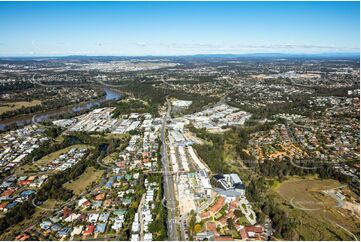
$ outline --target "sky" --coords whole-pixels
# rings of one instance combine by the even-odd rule
[[[117,55],[122,56],[216,54],[271,53],[320,53],[343,52],[359,52],[360,38],[360,2],[0,2],[0,56],[50,56],[73,55]]]

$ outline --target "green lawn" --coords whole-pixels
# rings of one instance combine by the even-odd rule
[[[101,178],[104,172],[103,170],[97,170],[93,167],[87,167],[83,174],[79,176],[76,180],[68,182],[64,184],[63,185],[64,188],[71,190],[77,195],[78,195],[84,191],[91,183],[96,181]]]

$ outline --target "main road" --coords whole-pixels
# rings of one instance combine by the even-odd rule
[[[174,186],[173,176],[169,169],[169,163],[167,150],[166,139],[166,133],[167,121],[170,116],[170,112],[171,108],[170,103],[167,98],[167,109],[166,113],[163,117],[162,123],[161,134],[162,145],[161,152],[162,156],[161,161],[162,161],[163,179],[164,193],[163,204],[165,204],[168,212],[167,228],[168,236],[168,240],[178,240],[176,221],[176,204]]]

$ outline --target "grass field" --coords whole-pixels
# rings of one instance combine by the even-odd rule
[[[21,166],[15,170],[15,174],[20,176],[21,175],[26,175],[30,173],[38,171],[40,167],[45,166],[51,162],[53,160],[57,158],[62,154],[67,153],[70,149],[75,148],[83,148],[87,147],[89,148],[91,146],[83,145],[73,145],[57,151],[56,151],[47,155],[36,161],[32,163]]]
[[[105,138],[108,139],[124,139],[130,137],[129,134],[119,134],[107,133],[106,135],[105,133]]]
[[[63,135],[61,135],[57,136],[54,140],[55,142],[59,144],[63,142],[65,138],[64,137]]]
[[[325,190],[335,188],[342,185],[338,181],[334,180],[321,180],[312,178],[308,179],[291,178],[291,179],[284,182],[276,186],[276,189],[283,198],[290,201],[296,206],[304,207],[306,209],[321,209],[324,207],[331,207],[336,206],[336,201],[331,198],[322,195],[322,190]]]
[[[58,200],[53,199],[49,199],[45,201],[42,205],[37,208],[37,212],[39,210],[41,210],[41,208],[50,209],[56,208],[59,204],[60,205],[62,204],[58,202]]]
[[[107,164],[105,165],[113,164],[117,159],[118,155],[119,154],[115,152],[107,156],[102,159],[102,163]]]
[[[30,107],[42,104],[40,100],[33,100],[28,102],[26,101],[12,102],[4,103],[0,105],[0,114],[2,114],[10,111],[14,111],[20,109],[24,107]]]
[[[277,180],[272,180],[271,182],[270,180],[270,185],[272,189],[278,189],[280,187],[281,183]]]
[[[338,181],[329,179],[322,180],[314,177],[304,178],[292,177],[276,186],[270,191],[274,196],[275,200],[282,209],[287,212],[288,216],[297,222],[296,232],[300,235],[302,240],[354,240],[354,235],[359,234],[359,215],[353,214],[348,210],[337,206],[336,201],[332,198],[323,194],[323,190],[335,188],[342,185]],[[347,188],[343,188],[349,192],[351,191]]]
[[[104,172],[103,170],[97,170],[93,167],[87,167],[83,174],[79,176],[76,180],[69,182],[66,183],[62,186],[65,188],[71,190],[77,195],[78,195],[84,191],[91,183],[96,181],[101,178]]]
[[[130,137],[130,135],[128,134],[119,134],[107,133],[103,135],[99,134],[92,134],[91,137],[96,138],[104,138],[109,140],[112,139],[125,139]]]

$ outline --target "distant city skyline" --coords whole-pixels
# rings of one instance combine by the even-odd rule
[[[359,52],[360,38],[360,2],[0,2],[0,56],[51,56],[74,55],[115,55],[122,56],[167,55],[222,54],[270,53],[308,54],[346,52]]]

